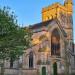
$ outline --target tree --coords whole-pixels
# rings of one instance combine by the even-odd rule
[[[11,8],[5,7],[4,8],[0,8],[0,55],[1,67],[1,71],[2,69],[1,75],[4,75],[4,67],[3,69],[4,65],[3,61],[6,60],[10,60],[11,61],[10,65],[11,64],[10,68],[11,67],[13,66],[13,62],[20,57],[20,55],[24,54],[23,53],[23,50],[28,49],[26,48],[30,47],[31,43],[31,36],[32,34],[29,28],[27,27],[23,28],[19,26],[18,25],[16,18],[16,17],[13,12],[11,14],[10,9]]]

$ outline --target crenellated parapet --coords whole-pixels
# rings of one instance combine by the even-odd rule
[[[55,18],[59,18],[60,14],[62,13],[68,15],[72,15],[73,10],[72,6],[74,5],[70,2],[65,2],[64,5],[62,5],[58,3],[53,4],[50,6],[46,7],[42,9],[42,21],[45,21],[50,20]]]

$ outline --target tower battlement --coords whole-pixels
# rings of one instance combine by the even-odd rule
[[[73,10],[72,7],[73,6],[71,1],[69,2],[65,1],[67,2],[64,2],[64,5],[57,3],[52,4],[51,6],[46,7],[42,9],[42,21],[45,21],[53,19],[57,17],[58,19],[60,15],[60,13],[71,15],[72,15]]]

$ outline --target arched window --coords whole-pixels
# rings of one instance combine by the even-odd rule
[[[10,68],[13,68],[13,64],[14,62],[12,56],[10,59]]]
[[[54,29],[51,36],[51,55],[58,55],[59,57],[60,53],[60,35],[57,29]]]
[[[33,53],[32,50],[29,54],[29,68],[33,68]]]

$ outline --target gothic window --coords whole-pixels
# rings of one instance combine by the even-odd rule
[[[13,68],[13,62],[14,62],[12,57],[11,59],[10,57],[10,68]]]
[[[59,33],[57,29],[54,29],[52,33],[51,40],[51,55],[58,55],[59,57],[60,53],[60,37]]]
[[[29,54],[29,68],[33,68],[33,53],[32,50]]]

